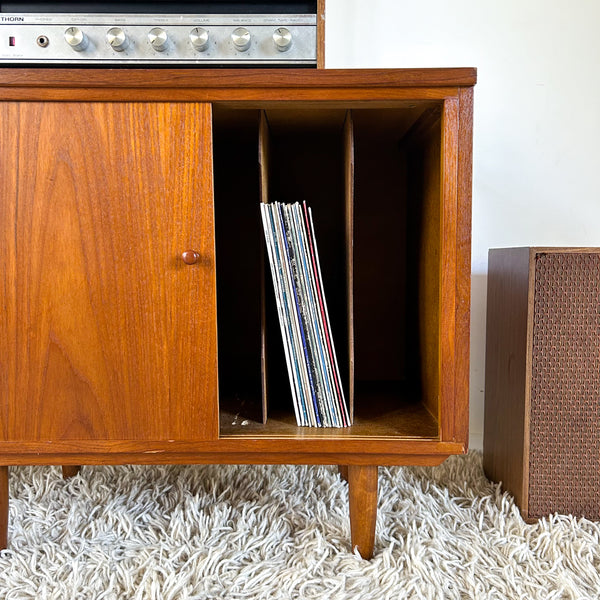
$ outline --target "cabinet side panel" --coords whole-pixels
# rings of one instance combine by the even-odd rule
[[[9,406],[9,438],[17,440],[101,439],[209,439],[216,436],[216,335],[210,122],[210,107],[198,104],[92,103],[27,103],[19,106],[18,171],[18,212],[15,223],[17,269],[16,393]],[[180,254],[193,249],[200,255],[196,265],[184,265]]]
[[[527,381],[527,334],[529,314],[529,248],[495,249],[489,251],[487,301],[484,442],[484,468],[487,476],[494,481],[502,481],[506,490],[512,492],[521,509],[526,498],[524,483],[524,473],[525,397]]]
[[[441,233],[440,318],[440,329],[439,333],[440,345],[440,419],[441,439],[449,441],[456,437],[454,432],[456,401],[455,395],[456,307],[458,189],[457,183],[458,167],[458,148],[459,108],[457,98],[449,98],[444,103],[442,118],[442,130]]]
[[[462,441],[468,445],[469,407],[469,367],[470,321],[471,269],[471,207],[472,185],[472,145],[473,123],[473,88],[463,88],[459,93],[458,188],[456,267],[456,281],[455,380],[454,434],[453,441]]]
[[[18,155],[10,149],[15,149],[18,135],[18,105],[14,103],[0,103],[0,176],[0,262],[1,278],[0,301],[0,439],[7,440],[7,413],[9,404],[14,401],[16,377],[15,341],[16,335],[16,295],[15,222],[17,207],[17,188],[16,175],[18,168]]]
[[[418,257],[418,319],[420,360],[419,367],[423,401],[428,410],[439,423],[440,375],[440,314],[441,210],[440,206],[441,166],[440,123],[424,136],[422,153],[419,158],[421,162],[421,178],[422,194],[421,198]],[[411,163],[408,168],[414,173]]]
[[[325,4],[325,0],[317,0],[317,68],[321,69],[325,69],[325,19],[326,15]]]

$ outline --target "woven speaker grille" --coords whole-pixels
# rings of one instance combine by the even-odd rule
[[[529,491],[529,516],[535,518],[555,512],[568,513],[593,519],[600,519],[600,253],[548,253],[536,255],[530,424]]]

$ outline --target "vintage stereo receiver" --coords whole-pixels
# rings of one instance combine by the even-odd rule
[[[0,64],[77,65],[122,65],[243,66],[317,66],[317,1],[279,2],[228,2],[221,0],[206,2],[184,2],[149,1],[120,2],[113,0],[106,2],[0,2]]]

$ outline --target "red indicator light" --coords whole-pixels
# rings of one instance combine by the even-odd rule
[[[9,46],[14,47],[16,44],[16,40],[14,36],[10,36],[9,39]]]

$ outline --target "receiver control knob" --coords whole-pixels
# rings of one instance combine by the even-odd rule
[[[275,30],[273,34],[273,41],[276,49],[281,52],[285,52],[291,47],[292,43],[292,34],[288,29],[284,27],[280,27]]]
[[[201,52],[205,51],[208,47],[209,38],[209,34],[207,30],[201,27],[197,27],[192,29],[189,35],[189,38],[192,45],[197,51]]]
[[[148,35],[148,39],[150,44],[155,51],[162,52],[167,48],[169,39],[167,33],[164,29],[156,27],[149,31]]]
[[[78,52],[85,50],[88,46],[89,40],[86,34],[82,30],[77,27],[70,27],[65,30],[64,36],[65,40],[70,47],[74,50]]]
[[[238,51],[247,51],[251,44],[251,37],[250,33],[247,29],[243,27],[239,27],[232,32],[231,37],[233,43],[235,47]]]
[[[116,51],[120,52],[125,50],[129,45],[129,39],[121,27],[115,27],[108,30],[107,35],[107,40],[110,46]]]

